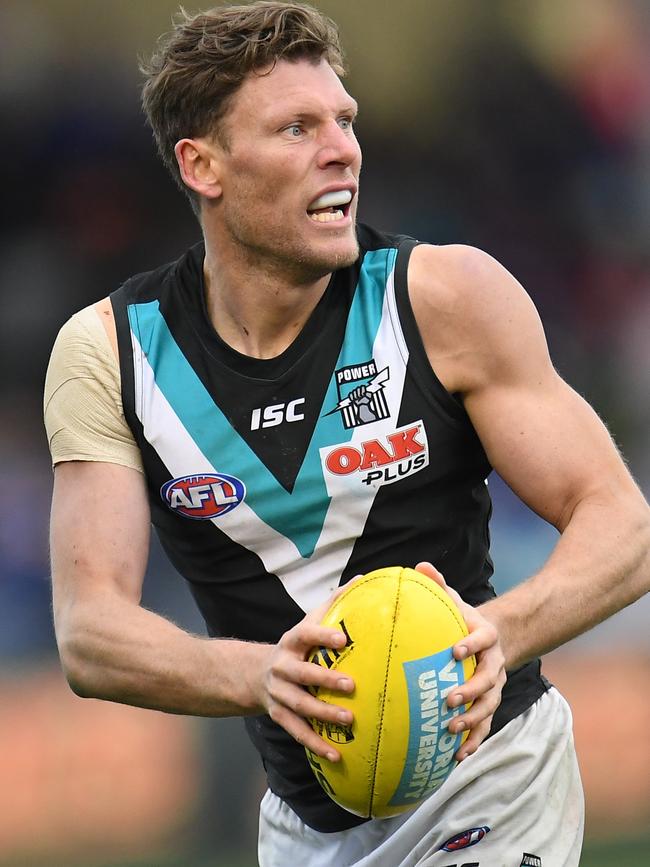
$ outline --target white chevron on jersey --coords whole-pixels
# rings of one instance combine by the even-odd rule
[[[306,612],[326,600],[336,589],[357,538],[361,535],[378,489],[374,485],[360,486],[351,497],[343,484],[340,495],[331,499],[317,544],[311,557],[302,558],[294,542],[265,523],[244,500],[236,509],[211,519],[213,524],[236,542],[259,556],[267,572],[277,576],[290,596]],[[155,382],[154,372],[132,332],[135,381],[135,407],[145,435],[173,477],[228,472],[228,466],[215,467],[198,447]],[[348,444],[388,435],[394,431],[403,393],[408,351],[398,318],[394,293],[393,272],[387,281],[380,324],[374,341],[372,353],[379,369],[390,368],[390,377],[383,386],[392,417],[368,423],[355,430]]]

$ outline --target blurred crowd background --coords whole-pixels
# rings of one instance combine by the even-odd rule
[[[158,34],[168,30],[177,3],[162,0],[4,0],[0,5],[0,312],[0,865],[243,865],[254,864],[257,803],[263,788],[261,771],[237,720],[193,720],[77,699],[67,690],[58,667],[51,622],[47,534],[51,473],[41,418],[42,386],[51,344],[70,313],[107,294],[131,274],[173,259],[200,235],[187,203],[164,172],[140,112],[137,55],[149,53]],[[603,416],[647,495],[650,484],[650,2],[635,0],[315,0],[339,22],[351,69],[347,84],[362,106],[357,132],[364,150],[360,219],[379,227],[438,243],[463,242],[481,247],[502,261],[527,288],[541,312],[556,366]],[[650,864],[650,606],[647,598],[548,659],[547,672],[572,700],[588,805],[588,864]],[[495,584],[502,591],[541,565],[556,535],[518,501],[493,477]],[[187,628],[204,632],[185,588],[154,545],[144,602]]]

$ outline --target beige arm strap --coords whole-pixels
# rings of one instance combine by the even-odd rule
[[[124,415],[121,396],[119,364],[113,347],[95,306],[90,306],[75,314],[61,329],[54,345],[46,377],[44,401],[44,418],[53,465],[63,461],[96,461],[120,464],[143,472],[141,455]]]

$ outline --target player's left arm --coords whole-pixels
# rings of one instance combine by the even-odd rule
[[[650,510],[596,412],[554,371],[539,317],[529,297],[515,279],[488,255],[470,247],[424,249],[416,266],[415,292],[411,290],[414,308],[433,367],[449,391],[459,393],[493,467],[526,504],[558,529],[562,535],[543,569],[502,596],[479,607],[476,613],[494,626],[498,642],[480,622],[463,642],[469,651],[488,656],[484,681],[458,689],[465,700],[474,689],[483,690],[475,707],[464,718],[470,723],[481,715],[497,667],[499,645],[509,670],[570,640],[641,597],[650,587]],[[423,292],[433,273],[433,292]]]

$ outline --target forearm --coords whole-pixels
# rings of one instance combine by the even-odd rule
[[[81,696],[102,699],[175,713],[206,716],[229,716],[265,712],[260,705],[260,679],[263,662],[270,646],[232,640],[213,640],[189,634],[162,617],[112,593],[106,593],[85,601],[77,601],[70,611],[57,617],[57,634],[63,667],[72,689]]]
[[[529,659],[548,652],[589,629],[640,597],[650,589],[650,511],[639,495],[632,494],[616,504],[596,499],[583,502],[576,507],[549,560],[537,574],[502,596],[481,606],[482,613],[498,628],[508,670],[512,669]]]

